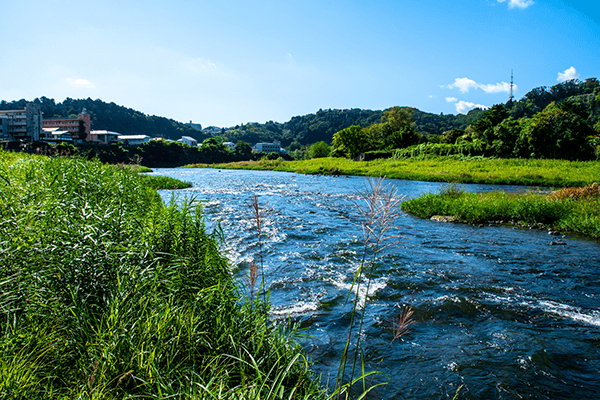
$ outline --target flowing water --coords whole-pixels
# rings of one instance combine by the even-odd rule
[[[397,399],[452,399],[461,385],[459,399],[600,399],[600,243],[566,236],[566,245],[550,245],[554,238],[545,231],[515,229],[504,226],[474,226],[436,222],[403,215],[397,222],[397,243],[387,248],[378,261],[368,295],[361,289],[357,295],[364,300],[367,295],[366,318],[363,328],[364,350],[367,371],[378,369],[389,377],[389,384],[372,390],[368,398]],[[190,198],[202,205],[210,227],[220,223],[225,235],[228,254],[242,283],[248,272],[247,262],[257,258],[256,236],[250,230],[248,200],[253,193],[269,210],[265,218],[265,229],[268,234],[263,247],[265,285],[270,290],[273,318],[289,318],[300,323],[309,337],[301,341],[325,383],[333,384],[347,336],[351,307],[346,302],[362,253],[362,230],[357,225],[356,192],[365,188],[368,178],[315,176],[274,172],[201,169],[157,169],[154,173],[192,182],[193,188],[175,192],[179,199]],[[413,181],[387,180],[386,182],[408,198],[439,191],[443,184]],[[392,322],[405,304],[413,309],[415,321],[408,334],[393,342]],[[483,185],[464,185],[465,190],[477,192],[498,189],[518,191],[524,188]],[[168,202],[174,192],[160,191]]]

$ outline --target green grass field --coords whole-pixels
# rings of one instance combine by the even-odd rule
[[[197,167],[229,168],[234,169],[259,169],[283,171],[310,174],[333,174],[375,176],[383,176],[394,179],[398,179],[463,183],[479,183],[525,185],[552,187],[584,186],[598,180],[600,176],[600,162],[594,161],[587,162],[559,160],[521,159],[494,159],[474,157],[473,158],[439,157],[440,158],[399,160],[383,159],[364,162],[357,162],[342,158],[322,158],[299,161],[263,160],[259,161],[212,165],[197,165]]]

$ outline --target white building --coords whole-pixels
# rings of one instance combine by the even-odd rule
[[[233,142],[223,142],[222,144],[228,149],[235,152],[236,146]]]
[[[254,153],[273,153],[273,152],[282,154],[286,154],[286,150],[281,147],[281,143],[278,141],[276,141],[272,143],[258,143],[254,145],[252,149]]]
[[[48,141],[50,140],[60,142],[58,141],[73,142],[72,133],[66,130],[61,129],[57,127],[52,128],[42,128],[44,140]]]
[[[151,137],[147,135],[118,135],[118,141],[127,144],[131,145],[135,145],[150,141]]]
[[[119,141],[119,137],[121,134],[116,132],[105,130],[93,130],[90,132],[90,136],[89,140],[93,142],[100,143],[104,143],[106,144],[111,143],[115,143]]]
[[[189,145],[193,147],[197,147],[198,145],[198,144],[197,140],[191,137],[187,136],[182,136],[178,141]]]

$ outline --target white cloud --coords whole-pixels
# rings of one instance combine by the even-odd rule
[[[449,85],[445,85],[441,87],[443,87],[451,89],[455,88],[459,89],[461,93],[467,93],[472,88],[476,88],[479,86],[476,82],[465,77],[466,78],[456,78],[454,83]]]
[[[534,4],[534,0],[499,0],[497,1],[501,3],[508,2],[509,7],[510,9],[514,8],[525,9]]]
[[[445,98],[446,102],[451,103],[457,102],[458,100],[457,98],[453,97],[447,97]]]
[[[442,88],[447,88],[452,89],[456,88],[460,90],[461,93],[468,93],[470,89],[479,89],[489,94],[494,93],[498,93],[503,92],[510,93],[510,83],[504,82],[493,84],[481,84],[474,81],[465,77],[466,78],[456,78],[454,83],[449,85],[443,85]],[[518,91],[518,87],[515,85],[513,85],[513,91]]]
[[[578,79],[580,78],[580,74],[578,73],[574,67],[570,67],[563,72],[559,72],[558,74],[557,81],[562,82],[574,79]]]
[[[481,85],[478,87],[486,93],[499,93],[504,92],[509,93],[510,91],[510,83],[504,82],[500,82],[502,83],[497,83],[493,85],[491,84],[490,84]],[[518,91],[518,87],[517,86],[513,84],[513,91]]]
[[[71,86],[82,87],[93,88],[97,87],[96,86],[86,79],[76,78],[66,78],[66,83]]]
[[[478,108],[486,109],[490,108],[484,105],[478,104],[477,104],[470,102],[463,101],[459,101],[459,102],[455,104],[456,109],[458,113],[465,114],[469,111],[475,108]]]

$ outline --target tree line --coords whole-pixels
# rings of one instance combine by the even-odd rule
[[[407,107],[394,107],[384,111],[381,122],[365,127],[354,125],[336,132],[333,137],[330,155],[354,158],[363,153],[380,152],[387,156],[408,157],[418,155],[448,155],[452,154],[475,155],[508,158],[547,158],[581,160],[600,159],[600,84],[595,77],[585,81],[573,80],[561,83],[549,88],[543,87],[534,89],[517,102],[511,100],[504,104],[498,104],[485,111],[481,110],[477,119],[469,123],[465,129],[453,127],[439,136],[419,132],[415,119],[415,109]]]
[[[43,119],[60,118],[74,118],[85,109],[90,114],[93,130],[108,130],[117,132],[125,135],[144,134],[154,137],[176,140],[184,136],[189,136],[201,141],[211,136],[182,123],[163,117],[145,114],[135,110],[118,105],[113,102],[108,103],[98,99],[94,100],[90,98],[84,99],[77,99],[67,98],[62,102],[56,103],[54,99],[43,96],[32,101],[38,105],[43,114]],[[25,108],[27,103],[25,99],[15,101],[8,102],[4,100],[0,102],[0,110]]]
[[[237,143],[235,150],[230,150],[215,138],[207,138],[201,146],[191,146],[182,142],[159,139],[134,145],[126,145],[121,143],[101,144],[86,142],[74,144],[64,142],[55,145],[43,142],[34,142],[28,143],[12,142],[5,145],[6,150],[27,152],[33,154],[41,154],[51,156],[76,156],[92,160],[97,159],[103,163],[116,164],[137,164],[153,168],[170,168],[193,164],[215,164],[241,161],[256,160],[263,157],[271,159],[278,158],[280,154],[254,154],[249,144],[241,141]],[[290,159],[289,156],[283,155],[283,159]]]
[[[550,157],[583,159],[598,157],[600,108],[600,84],[595,77],[584,80],[571,80],[549,87],[543,86],[532,90],[519,100],[496,105],[489,110],[475,109],[466,114],[448,115],[427,113],[411,107],[394,107],[381,111],[357,109],[322,109],[315,113],[294,117],[288,122],[249,123],[221,129],[217,134],[197,130],[187,125],[164,117],[150,116],[132,109],[99,100],[86,99],[76,100],[69,98],[60,103],[46,97],[36,98],[33,102],[39,104],[45,118],[62,117],[74,117],[84,109],[91,114],[93,129],[105,129],[127,134],[146,134],[175,140],[185,135],[193,137],[200,142],[210,138],[221,142],[226,141],[251,143],[280,141],[294,159],[309,158],[329,155],[355,157],[359,154],[377,152],[386,155],[394,152],[406,155],[415,153],[414,145],[420,153],[445,154],[459,153],[503,157]],[[24,108],[26,100],[0,103],[0,109]]]

